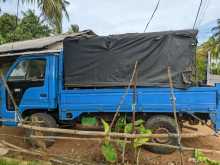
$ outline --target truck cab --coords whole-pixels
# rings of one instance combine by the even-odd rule
[[[53,54],[49,54],[39,55],[30,55],[19,57],[10,68],[4,77],[16,103],[19,108],[19,112],[22,116],[24,118],[32,113],[36,113],[36,111],[45,112],[53,112],[57,110],[57,96],[58,98],[57,92],[58,84],[57,86],[58,76],[58,55]],[[1,108],[0,117],[3,119],[2,122],[3,125],[16,126],[17,120],[16,111],[15,113],[15,108],[9,95],[4,86],[3,82],[1,82],[0,98],[1,98],[0,104]]]

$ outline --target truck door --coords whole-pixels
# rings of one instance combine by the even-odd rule
[[[15,100],[16,103],[19,107],[21,111],[22,111],[29,108],[31,109],[36,108],[47,108],[48,106],[48,85],[49,87],[48,72],[49,72],[47,68],[49,64],[48,63],[47,57],[43,58],[26,58],[22,59],[15,64],[9,72],[7,80],[7,83]],[[10,98],[6,91],[6,100],[5,109],[6,111],[4,116],[8,118],[9,119],[13,119],[15,118],[14,107]]]

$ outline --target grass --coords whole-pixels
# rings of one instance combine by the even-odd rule
[[[0,160],[0,165],[50,165],[50,163],[39,161],[33,160],[35,161],[23,161],[15,159],[3,157],[1,157]]]

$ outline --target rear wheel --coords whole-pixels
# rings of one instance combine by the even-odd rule
[[[168,116],[162,115],[155,115],[157,116],[153,116],[146,121],[145,126],[147,128],[151,129],[153,134],[164,134],[173,133],[177,133],[176,128],[175,120],[172,118]],[[152,146],[146,146],[146,148],[152,152],[162,154],[168,154],[174,152],[176,149],[164,147]],[[151,139],[151,141],[157,143],[161,144],[176,145],[174,146],[178,145],[178,139],[176,138],[170,137],[168,138],[157,138]]]
[[[32,136],[54,136],[55,134],[56,133],[46,132],[38,131],[27,129],[26,130],[26,137],[28,137],[28,140],[27,140],[31,145],[35,147],[39,147],[45,149],[50,146],[54,144],[55,140],[53,139],[39,139],[31,137]],[[26,118],[28,119],[25,119],[31,123],[29,124],[36,126],[52,128],[56,128],[57,126],[57,124],[54,118],[48,114],[44,113],[36,113],[32,115]]]

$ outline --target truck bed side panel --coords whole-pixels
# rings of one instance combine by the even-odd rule
[[[65,113],[70,112],[77,114],[85,112],[115,112],[117,106],[121,98],[124,94],[126,89],[120,88],[111,89],[85,89],[63,90],[61,93],[61,118],[65,121]],[[211,111],[215,111],[217,107],[216,104],[217,100],[216,99],[217,90],[213,87],[202,87],[196,88],[190,88],[186,90],[180,90],[176,89],[175,91],[177,110],[180,111],[199,112],[204,113],[208,113]],[[169,88],[137,88],[137,112],[172,112],[172,106],[170,98],[170,92]],[[132,90],[130,90],[120,110],[122,112],[131,112],[132,100]]]

